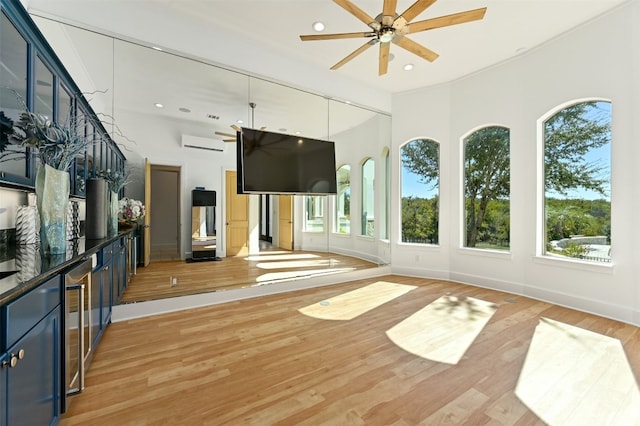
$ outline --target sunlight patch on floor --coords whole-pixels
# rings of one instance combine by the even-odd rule
[[[312,259],[320,257],[320,256],[313,254],[306,253],[296,254],[268,254],[263,254],[246,256],[246,260],[251,261],[274,261],[287,260],[308,259]],[[273,253],[272,251],[267,253]]]
[[[335,320],[350,320],[359,316],[416,288],[416,286],[380,281],[368,285],[319,302],[300,309],[299,312],[305,315],[320,319]]]
[[[257,285],[261,285],[284,280],[309,278],[308,277],[338,273],[348,272],[356,270],[356,268],[328,268],[326,269],[319,269],[301,270],[277,272],[262,274],[256,278]]]
[[[445,295],[410,316],[387,331],[387,335],[396,345],[409,352],[426,359],[449,364],[457,364],[462,357],[497,309],[497,304],[469,297],[460,297]]]
[[[640,425],[640,393],[620,340],[553,320],[542,318],[536,329],[520,375],[516,390],[517,397],[546,423],[552,425]]]
[[[275,269],[294,268],[315,267],[328,266],[332,267],[336,266],[342,262],[340,262],[333,259],[319,259],[317,260],[299,260],[285,261],[263,262],[256,264],[256,267],[262,269]]]

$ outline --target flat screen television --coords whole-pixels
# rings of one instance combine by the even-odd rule
[[[238,135],[237,152],[238,182],[238,193],[305,194],[336,194],[336,180],[335,147],[334,142],[247,128],[242,128]]]

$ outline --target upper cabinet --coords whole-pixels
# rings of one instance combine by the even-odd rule
[[[18,0],[0,0],[0,131],[0,185],[16,185],[28,188],[34,187],[36,160],[28,149],[11,143],[7,133],[11,129],[10,124],[18,120],[25,109],[41,114],[58,123],[71,129],[91,141],[86,151],[78,155],[70,170],[71,180],[71,196],[85,197],[86,180],[106,170],[124,170],[125,157],[112,139],[82,93]]]
[[[23,110],[28,107],[29,93],[29,78],[28,80],[30,46],[25,37],[18,29],[3,9],[0,14],[0,136],[0,179],[8,182],[25,185],[31,184],[35,175],[27,149],[10,143],[7,133],[10,129],[9,120],[16,121]]]

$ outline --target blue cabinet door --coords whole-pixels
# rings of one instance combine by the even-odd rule
[[[6,371],[9,367],[8,365],[9,359],[7,354],[0,353],[0,426],[7,426],[7,421],[6,390],[7,376]]]
[[[111,310],[113,303],[112,296],[113,292],[113,287],[112,268],[110,264],[105,264],[101,271],[101,290],[102,288],[101,307],[102,312],[101,319],[101,328],[104,332],[111,318]]]
[[[50,425],[55,424],[60,413],[61,391],[60,363],[61,321],[60,305],[52,311],[12,347],[7,352],[8,357],[12,355],[19,357],[14,367],[4,368],[2,374],[6,374],[7,392],[5,399],[7,403],[6,412],[9,426],[26,424],[41,425]]]
[[[119,251],[117,263],[118,263],[118,275],[117,280],[119,284],[120,288],[120,294],[123,294],[126,288],[128,282],[127,277],[127,266],[126,268],[127,260],[127,249],[126,240],[124,237],[121,241],[121,246]],[[114,276],[114,280],[116,279]]]

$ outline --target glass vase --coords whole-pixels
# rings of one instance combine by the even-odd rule
[[[118,231],[118,217],[119,203],[118,196],[117,192],[111,191],[110,190],[109,197],[108,217],[107,232],[109,237],[117,236]]]
[[[36,178],[37,207],[40,218],[40,233],[41,251],[43,255],[66,254],[66,225],[70,188],[70,177],[68,172],[55,169],[48,165],[38,167]]]

